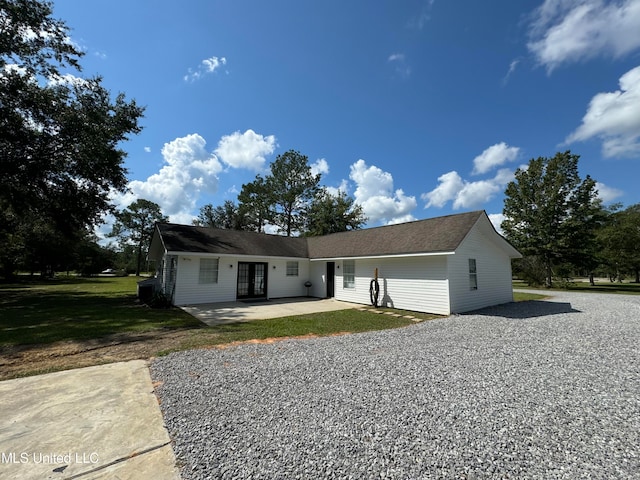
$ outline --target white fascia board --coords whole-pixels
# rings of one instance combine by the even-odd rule
[[[375,259],[396,258],[419,257],[433,256],[437,256],[454,255],[455,251],[449,252],[435,252],[425,253],[403,254],[386,255],[366,256],[337,257],[329,257],[323,258],[311,259],[312,262],[317,261],[353,260],[362,259]]]

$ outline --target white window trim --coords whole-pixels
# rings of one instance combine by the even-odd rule
[[[199,268],[198,283],[202,285],[203,284],[217,284],[219,275],[219,258],[200,258],[199,263]],[[210,267],[205,266],[202,262],[211,263]]]
[[[470,290],[475,291],[473,290],[478,290],[477,267],[477,262],[475,258],[469,258],[469,284]]]
[[[355,278],[356,280],[355,271],[355,260],[345,260],[342,262],[343,276],[343,289],[355,289]],[[347,265],[353,265],[353,271],[348,273],[347,270]],[[348,276],[353,278],[352,282],[347,282]]]
[[[298,277],[299,275],[299,262],[297,261],[287,261],[286,264],[286,276],[289,277]]]

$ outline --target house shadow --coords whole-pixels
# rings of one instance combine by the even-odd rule
[[[540,300],[528,300],[530,301],[512,302],[469,312],[466,312],[462,315],[470,315],[493,316],[515,319],[525,319],[571,313],[579,313],[582,311],[574,309],[570,303],[566,302],[555,302]]]

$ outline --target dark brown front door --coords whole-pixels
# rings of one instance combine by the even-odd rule
[[[327,294],[327,298],[333,298],[335,295],[334,289],[335,271],[335,262],[327,262],[326,269],[326,278]]]
[[[237,297],[239,299],[266,297],[267,293],[267,263],[257,262],[238,262]]]

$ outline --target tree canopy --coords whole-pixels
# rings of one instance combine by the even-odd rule
[[[4,254],[0,261],[7,272],[33,247],[23,236],[11,236],[14,231],[28,231],[33,223],[46,224],[52,236],[70,239],[82,236],[81,231],[85,231],[100,222],[104,213],[111,210],[110,196],[113,191],[124,191],[127,185],[126,170],[123,164],[126,154],[120,147],[121,142],[140,131],[138,123],[144,112],[134,101],[128,101],[122,93],[113,98],[102,85],[100,77],[84,79],[68,74],[69,70],[79,72],[82,53],[69,39],[68,29],[64,21],[53,19],[51,3],[37,0],[0,0],[0,241],[12,243],[12,254]]]
[[[113,237],[117,237],[122,247],[126,246],[127,244],[135,246],[137,262],[136,275],[140,275],[143,253],[147,251],[154,231],[155,223],[168,222],[168,218],[162,214],[160,206],[155,203],[145,199],[140,199],[130,204],[127,208],[114,213],[116,220],[109,236]]]
[[[278,156],[270,167],[271,173],[265,180],[266,191],[271,198],[271,203],[274,207],[273,221],[286,236],[291,236],[293,232],[303,230],[305,221],[304,214],[306,209],[318,190],[321,176],[312,174],[311,168],[308,164],[308,157],[294,150],[290,150]]]
[[[317,236],[357,229],[361,228],[366,222],[366,218],[360,205],[355,204],[355,200],[344,192],[340,192],[336,195],[332,195],[326,188],[322,188],[317,192],[315,197],[309,206],[306,213],[304,230],[306,236]]]
[[[546,286],[552,286],[553,265],[564,261],[576,263],[580,259],[585,260],[594,256],[594,227],[601,209],[594,180],[588,176],[584,179],[580,178],[578,171],[579,156],[567,151],[557,153],[554,157],[531,159],[526,168],[519,168],[515,173],[515,179],[507,185],[505,193],[503,230],[508,240],[525,255],[538,257],[543,264]]]

